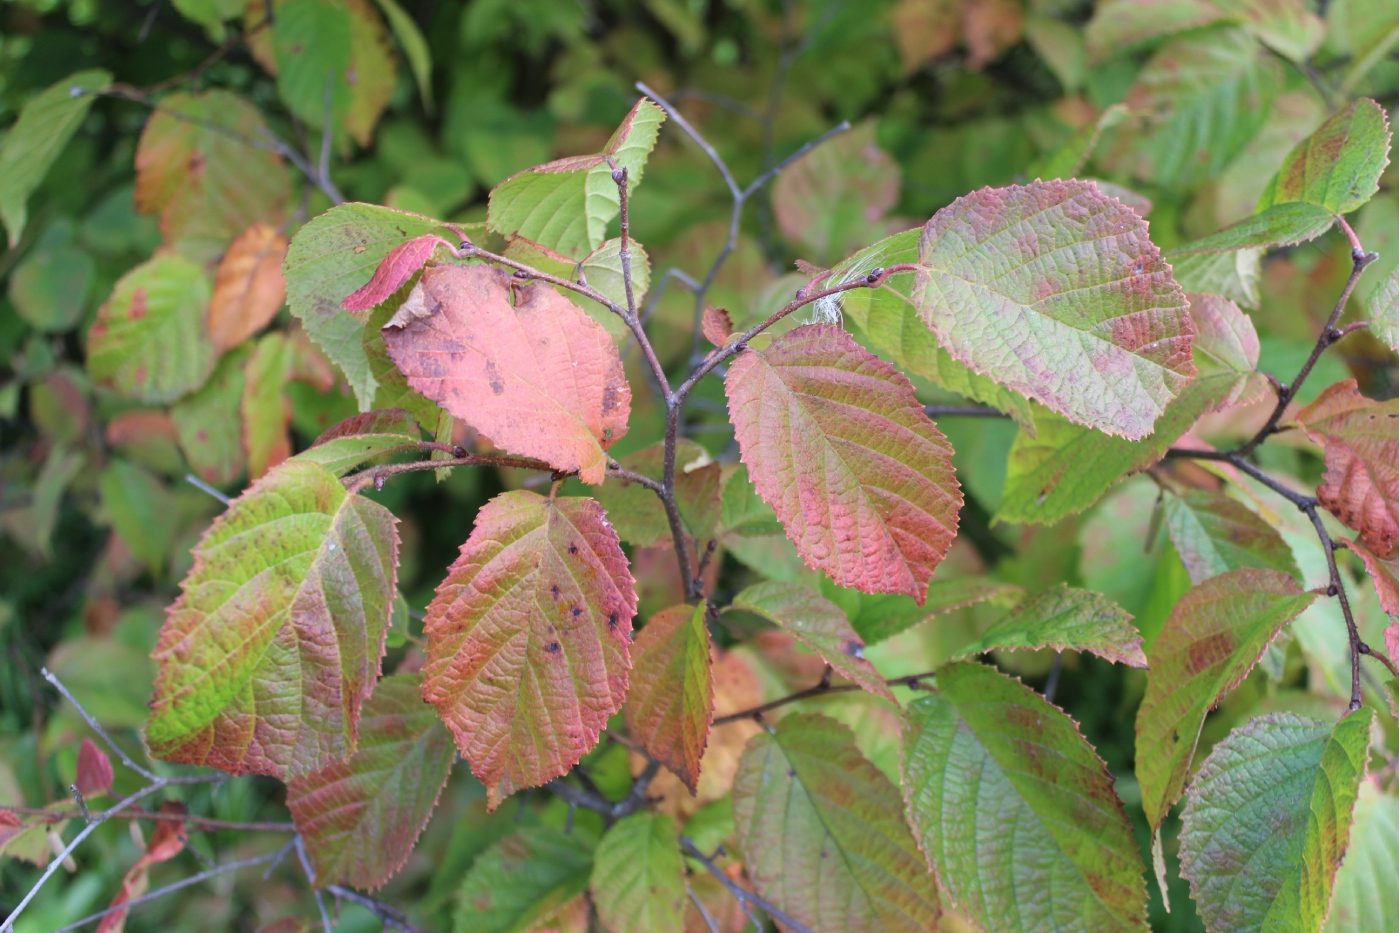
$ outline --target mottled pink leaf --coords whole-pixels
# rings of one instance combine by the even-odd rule
[[[82,740],[77,761],[74,785],[82,796],[86,798],[104,795],[110,791],[114,779],[113,768],[109,757],[89,737]]]
[[[443,238],[434,234],[428,234],[409,240],[394,247],[382,261],[367,284],[345,298],[342,304],[345,310],[356,312],[367,311],[386,300],[413,277],[428,261],[439,244],[453,248]]]
[[[639,632],[632,648],[634,661],[625,707],[628,731],[650,754],[679,777],[695,795],[715,705],[710,638],[705,624],[706,604],[694,606],[682,605],[669,608],[652,617]]]

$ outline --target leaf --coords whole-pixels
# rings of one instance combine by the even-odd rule
[[[703,602],[695,607],[684,605],[671,607],[653,616],[638,633],[632,646],[633,660],[629,689],[624,706],[629,734],[655,758],[675,774],[695,793],[714,712],[715,697],[710,640],[706,624],[707,605]]]
[[[1335,878],[1332,900],[1325,930],[1330,933],[1364,929],[1369,922],[1379,929],[1389,929],[1400,926],[1400,894],[1397,890],[1397,879],[1400,875],[1400,854],[1397,850],[1397,840],[1400,836],[1400,823],[1397,819],[1397,802],[1395,796],[1382,793],[1371,780],[1362,780],[1352,814],[1355,829]]]
[[[182,583],[182,595],[171,608],[152,657],[160,664],[145,737],[153,753],[165,760],[220,768],[234,774],[259,773],[290,781],[343,760],[354,751],[361,703],[369,695],[379,670],[395,587],[398,541],[394,517],[379,504],[347,493],[334,474],[317,464],[292,460],[271,471],[230,504],[228,511],[216,519],[194,550],[194,567]]]
[[[412,414],[401,409],[382,409],[355,416],[331,427],[316,439],[308,449],[297,455],[296,459],[319,463],[339,476],[370,460],[396,451],[421,449],[422,433]]]
[[[49,245],[45,235],[14,268],[9,278],[8,294],[15,311],[25,322],[38,330],[51,333],[68,331],[77,324],[87,309],[96,271],[96,264],[90,254],[75,245],[66,242]]]
[[[1318,501],[1347,526],[1359,532],[1365,545],[1383,560],[1397,557],[1397,537],[1400,532],[1400,516],[1397,512],[1397,497],[1400,493],[1400,473],[1396,473],[1400,452],[1400,442],[1397,438],[1397,406],[1395,400],[1378,403],[1359,394],[1355,379],[1348,379],[1330,387],[1294,418],[1311,439],[1324,449],[1326,470],[1317,491]]]
[[[241,345],[223,356],[209,379],[195,392],[182,398],[171,410],[171,418],[176,427],[179,444],[191,468],[200,479],[219,487],[228,487],[243,473],[245,466],[241,404],[245,383],[244,368],[252,350],[251,346]]]
[[[453,929],[458,933],[526,933],[587,889],[593,867],[593,855],[577,834],[566,834],[557,828],[540,826],[523,828],[502,839],[477,858],[462,885]]]
[[[596,742],[609,717],[621,708],[628,681],[631,623],[636,611],[634,584],[616,535],[596,501],[584,498],[547,498],[518,490],[497,496],[481,509],[472,532],[428,608],[424,628],[428,641],[423,694],[455,734],[458,746],[486,787],[491,810],[516,789],[540,785],[569,771]]]
[[[291,241],[284,266],[291,314],[301,320],[312,339],[344,373],[363,411],[387,406],[376,401],[377,380],[372,371],[370,359],[363,344],[365,319],[346,313],[341,305],[347,296],[365,284],[394,247],[429,233],[452,239],[456,233],[446,224],[420,215],[369,204],[351,203],[337,206],[306,223]]]
[[[160,109],[151,115],[141,136],[136,153],[136,207],[141,213],[159,215],[164,242],[195,261],[208,262],[222,254],[231,239],[258,223],[278,224],[291,192],[290,180],[281,156],[266,147],[262,134],[266,129],[259,111],[249,102],[228,91],[214,90],[195,95],[178,92],[162,99]]]
[[[52,85],[24,105],[18,119],[6,134],[0,153],[0,215],[8,234],[8,244],[12,249],[17,246],[27,223],[27,204],[29,196],[42,183],[50,168],[84,121],[98,93],[111,85],[112,75],[106,71],[94,69],[75,73]]]
[[[1375,335],[1393,351],[1397,350],[1397,342],[1400,342],[1400,297],[1397,292],[1400,288],[1400,269],[1397,269],[1386,279],[1378,283],[1367,298],[1367,312],[1371,329]]]
[[[170,519],[173,505],[169,491],[160,480],[143,468],[123,459],[112,459],[101,473],[99,484],[103,511],[116,532],[135,558],[142,562],[152,574],[158,576],[168,557],[175,531]]]
[[[210,296],[209,282],[201,266],[177,254],[164,251],[131,270],[119,280],[89,332],[87,367],[92,380],[109,385],[125,396],[144,402],[160,403],[173,401],[203,385],[215,366],[215,355],[204,323]]]
[[[995,650],[1016,650],[1050,648],[1058,650],[1087,651],[1113,662],[1140,668],[1147,668],[1147,659],[1143,653],[1141,636],[1131,624],[1132,616],[1101,594],[1073,588],[1061,583],[1025,600],[1002,619],[994,624],[974,643],[960,650],[956,657],[967,657]]]
[[[90,799],[104,795],[110,792],[114,778],[113,769],[110,759],[90,738],[84,737],[80,746],[76,767],[74,785],[79,793],[85,798]]]
[[[869,645],[883,641],[939,615],[985,601],[1001,604],[1013,603],[1023,592],[1020,587],[982,577],[965,576],[931,581],[923,605],[904,594],[862,594],[856,591],[838,587],[823,578],[822,587],[824,594],[844,610],[857,634]]]
[[[1259,284],[1263,248],[1256,247],[1230,251],[1185,255],[1170,251],[1163,255],[1172,263],[1176,280],[1187,292],[1216,295],[1250,308],[1257,308],[1260,303]]]
[[[679,439],[676,449],[675,494],[685,527],[697,543],[713,537],[721,506],[721,466],[711,458],[707,451],[691,440]],[[606,483],[597,490],[596,495],[622,540],[640,547],[650,547],[671,542],[671,533],[664,507],[655,492],[639,484],[617,480]],[[620,464],[625,468],[660,481],[664,464],[664,443],[658,442],[623,458]]]
[[[583,483],[602,483],[607,463],[606,450],[626,433],[631,394],[615,344],[603,328],[546,284],[536,282],[513,291],[517,302],[512,306],[512,279],[498,268],[450,266],[429,267],[394,319],[383,330],[387,350],[412,387],[511,453],[543,459],[558,471],[577,472]]]
[[[603,926],[612,933],[680,933],[687,900],[685,874],[676,827],[671,817],[661,813],[641,812],[622,819],[607,831],[595,852],[591,883],[592,898]]]
[[[273,225],[257,222],[237,237],[229,247],[219,264],[207,318],[210,337],[216,353],[222,353],[253,336],[270,322],[286,301],[286,284],[281,267],[287,251],[287,240]]]
[[[293,114],[309,125],[318,129],[328,120],[335,127],[343,121],[350,106],[350,86],[347,79],[351,67],[352,45],[352,18],[347,5],[326,0],[283,0],[274,4],[275,14],[272,18],[271,38],[279,96]]]
[[[1222,19],[1223,15],[1217,5],[1206,0],[1172,0],[1164,3],[1160,0],[1109,0],[1096,5],[1093,16],[1085,30],[1086,43],[1091,62],[1097,64],[1161,37],[1210,25]]]
[[[435,113],[431,76],[431,53],[426,40],[414,19],[394,0],[376,0],[378,5],[405,54],[423,102],[425,112],[430,116]]]
[[[1256,373],[1260,346],[1250,318],[1235,303],[1214,295],[1189,295],[1191,317],[1197,333],[1191,348],[1198,376],[1167,408],[1150,437],[1139,442],[1113,437],[1036,409],[1036,434],[1018,433],[1009,456],[1006,483],[996,518],[1003,521],[1052,524],[1065,516],[1085,510],[1126,474],[1147,468],[1161,459],[1168,447],[1189,430],[1201,415],[1250,400],[1263,385]]]
[[[622,308],[628,307],[621,261],[621,242],[618,237],[606,241],[581,261],[580,267],[587,283]],[[634,239],[629,244],[630,257],[629,262],[633,287],[633,303],[640,310],[650,285],[650,260],[645,250]]]
[[[1260,198],[1260,208],[1295,202],[1315,205],[1335,215],[1350,213],[1365,204],[1377,190],[1380,176],[1388,163],[1391,138],[1387,114],[1375,101],[1362,98],[1334,115],[1290,152]]]
[[[750,348],[733,359],[724,382],[742,458],[761,498],[774,509],[807,566],[827,571],[838,584],[870,592],[906,593],[922,602],[932,573],[946,554],[955,535],[962,496],[951,466],[951,446],[925,414],[906,377],[856,344],[848,334],[834,325],[807,325],[778,336],[766,351]]]
[[[1163,513],[1174,545],[1195,585],[1227,571],[1247,567],[1284,571],[1299,579],[1300,574],[1290,548],[1275,528],[1241,503],[1222,494],[1190,489],[1183,494],[1167,494]]]
[[[1315,239],[1328,231],[1335,222],[1335,217],[1319,206],[1302,202],[1289,202],[1269,207],[1216,233],[1173,249],[1167,255],[1168,260],[1206,254],[1256,248],[1269,248],[1293,245]]]
[[[761,733],[750,740],[741,760],[733,791],[734,818],[746,872],[759,893],[815,933],[860,930],[922,931],[936,929],[940,910],[932,876],[927,872],[901,812],[898,791],[880,771],[859,753],[849,727],[818,714],[793,713],[780,720],[770,733]]]
[[[726,532],[745,537],[761,537],[783,533],[783,528],[772,509],[757,494],[743,464],[737,464],[724,480],[721,493],[721,515],[720,522]]]
[[[375,128],[399,85],[399,61],[382,17],[369,0],[347,0],[345,5],[350,15],[351,43],[349,68],[345,75],[350,93],[349,105],[343,128],[363,147],[369,147],[373,141]],[[321,119],[324,123],[324,94],[323,90]]]
[[[121,889],[108,909],[122,908],[104,916],[97,927],[98,933],[120,933],[124,928],[126,913],[125,905],[146,893],[149,884],[148,871],[150,866],[173,859],[184,849],[188,840],[188,831],[184,822],[175,820],[162,820],[157,823],[150,842],[145,851],[124,877]],[[163,814],[182,814],[186,812],[185,804],[177,801],[168,801],[160,807]]]
[[[1149,132],[1138,135],[1137,174],[1163,186],[1188,189],[1220,174],[1255,135],[1268,117],[1276,93],[1284,84],[1281,64],[1258,43],[1246,28],[1232,26],[1186,34],[1168,42],[1144,65],[1126,99],[1129,109],[1146,120]]]
[[[902,773],[908,816],[931,867],[953,903],[985,930],[1025,931],[1051,929],[1146,931],[1146,902],[1140,854],[1111,775],[1070,718],[1032,690],[989,667],[973,663],[952,663],[938,670],[935,691],[914,701],[905,712]]]
[[[1334,725],[1283,712],[1259,717],[1238,728],[1215,747],[1197,774],[1183,815],[1180,848],[1183,876],[1189,881],[1197,911],[1210,933],[1254,929],[1319,930],[1326,916],[1337,869],[1347,845],[1358,786],[1365,770],[1372,712],[1362,708]]]
[[[1302,591],[1294,577],[1281,571],[1243,568],[1215,576],[1192,588],[1177,604],[1151,648],[1146,692],[1137,715],[1137,772],[1149,825],[1159,827],[1173,803],[1180,797],[1206,713],[1243,680],[1284,625],[1296,617],[1315,600],[1317,593]]]
[[[714,347],[721,347],[726,344],[734,332],[734,326],[726,309],[706,305],[702,318],[702,334]]]
[[[638,101],[600,153],[557,160],[514,174],[490,191],[488,219],[489,229],[506,237],[521,236],[578,261],[603,244],[608,223],[619,214],[620,201],[609,160],[628,173],[628,193],[640,182],[648,154],[653,149],[665,112],[645,97]]]
[[[358,745],[349,759],[288,783],[287,804],[313,864],[317,886],[343,884],[370,890],[380,887],[404,865],[432,813],[456,758],[451,735],[420,696],[421,676],[401,673],[382,678],[362,707]]]
[[[431,258],[439,244],[452,248],[442,237],[435,234],[426,234],[396,245],[390,250],[367,284],[344,299],[342,306],[350,312],[366,312],[385,301],[416,275]]]
[[[1150,434],[1159,415],[1196,373],[1190,357],[1193,331],[1186,300],[1147,234],[1147,223],[1119,201],[1103,196],[1090,181],[1056,181],[973,192],[939,212],[924,226],[913,295],[921,317],[956,360],[1076,422],[1134,440]],[[1004,273],[997,256],[1016,258]]]
[[[289,341],[278,331],[264,336],[259,342],[245,369],[245,385],[241,403],[244,448],[246,453],[250,478],[256,480],[289,457],[292,451],[289,431],[292,417],[291,405],[283,393],[291,371],[293,350]]]
[[[795,636],[801,643],[820,655],[836,673],[856,683],[864,690],[893,702],[895,698],[879,673],[865,657],[865,644],[851,627],[842,609],[818,594],[798,584],[770,581],[748,587],[734,598],[732,608],[757,614]]]
[[[1396,559],[1384,560],[1369,550],[1364,543],[1338,538],[1335,543],[1345,546],[1357,554],[1363,562],[1371,578],[1383,611],[1392,617],[1400,614],[1400,588],[1397,584],[1397,563]]]

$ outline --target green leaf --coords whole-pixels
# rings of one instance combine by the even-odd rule
[[[581,270],[587,283],[623,309],[628,307],[621,260],[621,238],[614,238],[606,241],[581,261]],[[650,284],[650,260],[645,250],[634,240],[629,240],[630,258],[629,262],[633,288],[633,300],[636,307],[641,309]]]
[[[399,451],[421,449],[422,433],[412,414],[401,409],[381,409],[353,417],[334,425],[317,438],[308,449],[297,455],[296,459],[316,462],[340,476],[368,461]]]
[[[770,506],[760,498],[748,476],[747,469],[739,463],[723,482],[721,497],[721,524],[727,532],[745,537],[761,537],[783,533],[783,527]]]
[[[1086,26],[1085,35],[1089,57],[1096,64],[1139,47],[1158,38],[1213,24],[1223,18],[1217,6],[1207,0],[1108,0],[1095,6],[1093,17]]]
[[[849,727],[821,715],[796,713],[784,717],[771,732],[757,734],[746,747],[734,782],[733,801],[734,818],[746,872],[759,893],[815,933],[843,933],[850,930],[922,931],[936,929],[939,911],[933,876],[928,872],[902,815],[898,789],[859,752]]]
[[[653,756],[682,780],[695,793],[714,712],[714,688],[710,639],[706,625],[707,605],[703,602],[694,607],[683,605],[671,607],[652,617],[636,636],[632,649],[633,661],[628,694],[624,706],[629,734]]]
[[[246,344],[235,348],[222,357],[212,375],[200,389],[180,400],[171,410],[171,418],[176,428],[179,444],[190,467],[199,478],[217,487],[227,487],[245,471],[241,406],[245,382],[244,369],[253,348]]]
[[[519,172],[497,185],[490,193],[488,219],[490,229],[505,236],[521,236],[579,261],[603,244],[608,223],[619,214],[620,202],[609,161],[628,172],[629,194],[641,179],[646,161],[666,114],[655,104],[643,97],[631,110],[601,153],[562,159]]]
[[[1211,294],[1220,296],[1245,307],[1256,308],[1260,305],[1259,281],[1261,274],[1261,258],[1264,251],[1262,246],[1237,250],[1208,253],[1180,254],[1169,251],[1164,255],[1172,264],[1174,274],[1179,284],[1189,293]]]
[[[361,710],[359,742],[350,758],[288,783],[287,805],[313,865],[318,886],[344,884],[363,889],[377,889],[403,866],[431,815],[457,756],[450,732],[439,721],[433,709],[421,700],[421,676],[399,673],[381,679]]]
[[[577,833],[567,834],[553,827],[528,827],[503,838],[477,858],[460,888],[454,924],[454,933],[527,933],[540,921],[547,919],[572,899],[587,890],[593,866],[593,854]]]
[[[950,899],[983,929],[1005,931],[1068,929],[1090,931],[1147,930],[1141,859],[1124,809],[1104,764],[1070,718],[1032,690],[989,667],[973,663],[951,663],[938,671],[935,691],[914,701],[905,712],[903,774],[907,810],[925,855]]]
[[[1275,528],[1241,503],[1222,494],[1189,489],[1182,495],[1168,493],[1165,498],[1164,515],[1171,538],[1194,584],[1237,568],[1252,567],[1284,571],[1297,578],[1301,578],[1290,548]]]
[[[459,748],[487,789],[491,809],[516,789],[540,785],[569,771],[595,744],[609,717],[620,709],[627,690],[632,626],[638,597],[616,534],[596,501],[587,498],[545,497],[517,490],[497,496],[480,509],[472,532],[427,610],[424,628],[428,640],[424,695],[455,734]]]
[[[335,207],[304,225],[291,242],[284,266],[291,313],[302,321],[309,335],[344,373],[364,412],[377,407],[406,407],[397,401],[383,404],[376,397],[377,381],[365,345],[365,316],[356,317],[344,311],[342,303],[348,295],[365,285],[393,247],[432,233],[454,241],[459,238],[449,225],[420,215],[369,204],[351,203]]]
[[[14,269],[10,276],[8,293],[15,310],[25,321],[38,330],[46,332],[60,332],[72,329],[86,310],[96,271],[96,263],[88,253],[73,243],[45,244],[42,239]]]
[[[1149,131],[1141,136],[1137,151],[1138,174],[1165,187],[1189,188],[1219,174],[1254,136],[1267,119],[1277,90],[1284,85],[1281,64],[1244,28],[1231,26],[1187,34],[1168,42],[1145,64],[1127,98],[1129,108],[1147,120]]]
[[[1061,583],[1024,601],[990,628],[974,643],[960,650],[955,657],[967,657],[995,650],[1008,650],[1052,648],[1059,650],[1086,651],[1115,662],[1141,668],[1148,666],[1142,647],[1142,637],[1131,624],[1132,616],[1101,594],[1073,588]]]
[[[429,116],[433,116],[434,108],[431,74],[432,65],[430,49],[416,22],[396,0],[376,0],[406,56],[424,105],[424,109]]]
[[[314,463],[289,460],[249,488],[214,522],[194,550],[194,563],[152,654],[160,665],[146,738],[154,754],[167,760],[216,767],[231,772],[269,774],[289,781],[343,760],[354,751],[361,703],[369,695],[379,668],[395,590],[398,541],[394,517],[379,504],[348,493],[333,473]]]
[[[1319,931],[1327,914],[1337,869],[1346,850],[1359,783],[1366,769],[1372,712],[1361,708],[1335,725],[1286,713],[1263,715],[1236,729],[1210,753],[1193,783],[1183,815],[1180,848],[1183,874],[1191,885],[1192,897],[1209,933],[1255,930]]]
[[[596,848],[590,888],[600,921],[612,933],[681,933],[686,903],[685,869],[680,852],[678,836],[672,817],[663,813],[641,812],[623,819],[610,828]]]
[[[1400,822],[1397,818],[1397,800],[1393,794],[1385,794],[1369,779],[1360,783],[1353,813],[1354,831],[1336,876],[1331,906],[1324,930],[1328,933],[1343,933],[1363,929],[1370,924],[1380,931],[1400,927],[1400,891],[1396,882],[1400,874],[1400,852],[1396,843],[1400,836]]]
[[[1377,190],[1380,177],[1388,163],[1391,138],[1388,116],[1374,100],[1360,99],[1331,117],[1317,130],[1293,149],[1260,198],[1260,209],[1287,203],[1305,203],[1315,205],[1335,215],[1350,213],[1365,204]]]
[[[963,499],[951,466],[951,446],[924,413],[906,377],[862,348],[838,325],[821,324],[798,327],[776,338],[765,351],[750,348],[732,360],[724,383],[741,456],[760,495],[782,519],[787,534],[808,566],[828,572],[837,583],[870,592],[905,593],[922,602],[932,573],[951,547]]]
[[[294,350],[290,341],[280,332],[275,331],[262,336],[245,368],[245,383],[241,406],[243,437],[250,479],[259,479],[271,468],[286,460],[291,454],[290,422],[292,413],[290,404],[284,396],[284,389],[291,374]]]
[[[1078,423],[1134,440],[1150,434],[1159,415],[1196,374],[1191,358],[1191,327],[1186,300],[1148,236],[1146,223],[1123,203],[1105,196],[1089,181],[1053,181],[973,192],[936,214],[923,229],[913,295],[921,317],[956,360]]]
[[[202,266],[173,252],[163,252],[136,267],[120,279],[89,332],[87,367],[93,381],[108,384],[126,397],[152,403],[171,402],[202,386],[214,368],[215,356],[204,321],[211,294],[210,282]]]
[[[172,5],[186,18],[206,28],[217,43],[224,41],[224,23],[244,15],[246,0],[172,0]]]
[[[6,227],[10,248],[16,247],[27,224],[27,199],[41,183],[52,165],[84,121],[98,93],[111,84],[112,74],[102,70],[89,70],[76,73],[52,85],[25,105],[18,120],[9,130],[0,149],[0,218]]]
[[[1271,206],[1216,233],[1173,249],[1167,255],[1168,260],[1205,254],[1255,248],[1269,248],[1293,245],[1314,239],[1327,232],[1335,222],[1335,217],[1321,206],[1300,202],[1288,202]]]
[[[318,132],[329,117],[331,127],[343,124],[351,102],[351,88],[347,80],[351,68],[352,46],[352,16],[346,4],[327,0],[283,0],[276,3],[272,26],[272,46],[275,59],[278,94],[292,113]]]
[[[150,713],[147,706],[154,675],[154,668],[146,654],[114,638],[83,635],[61,642],[47,659],[47,667],[67,686],[77,699],[100,722],[110,727],[125,729],[138,728]]]
[[[1368,297],[1367,302],[1367,311],[1371,328],[1378,338],[1394,351],[1400,341],[1400,324],[1396,319],[1400,313],[1400,300],[1397,296],[1397,290],[1400,286],[1400,270],[1395,270],[1388,278],[1377,284]]]
[[[1316,600],[1317,593],[1302,591],[1294,577],[1281,571],[1244,568],[1215,576],[1194,587],[1179,601],[1150,650],[1147,686],[1137,717],[1137,776],[1142,789],[1144,810],[1153,829],[1159,827],[1171,806],[1181,795],[1206,713],[1244,679],[1282,628]]]
[[[800,642],[821,656],[836,673],[851,680],[870,693],[894,701],[893,695],[879,673],[865,657],[865,644],[855,632],[841,608],[818,594],[796,583],[769,581],[748,587],[734,598],[731,608],[756,614],[795,636]]]
[[[904,594],[865,594],[853,589],[839,587],[823,575],[822,592],[844,610],[857,634],[869,645],[883,641],[945,613],[984,601],[1005,605],[1015,601],[1022,593],[1021,587],[984,577],[966,576],[931,581],[923,605]]]
[[[720,512],[720,490],[721,466],[710,457],[707,451],[692,441],[679,439],[676,450],[675,489],[678,506],[687,531],[701,545],[714,535]],[[639,484],[610,479],[594,492],[623,541],[641,547],[650,547],[672,539],[664,507],[655,492]],[[623,458],[620,463],[625,468],[660,481],[664,463],[664,443],[658,442]]]
[[[136,558],[142,562],[153,575],[157,575],[167,560],[176,528],[171,521],[174,505],[169,490],[151,473],[125,460],[113,459],[103,471],[99,483],[103,510],[118,535]]]

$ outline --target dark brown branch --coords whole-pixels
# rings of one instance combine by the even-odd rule
[[[554,468],[547,463],[527,458],[466,454],[448,459],[415,461],[371,468],[346,478],[345,487],[351,494],[356,493],[373,483],[379,489],[389,477],[405,473],[458,466],[489,466],[506,467],[553,472]]]
[[[701,863],[715,878],[719,880],[746,909],[751,906],[759,908],[794,933],[813,933],[810,929],[761,896],[740,886],[719,868],[710,857],[703,854],[688,836],[680,836],[680,843],[683,850],[688,856]]]
[[[110,819],[120,819],[133,821],[178,822],[197,832],[241,831],[295,832],[295,825],[289,822],[267,821],[230,821],[193,816],[181,813],[170,813],[137,809],[111,814]],[[44,808],[0,806],[0,812],[8,812],[18,815],[43,817],[35,823],[50,824],[83,817],[79,811],[57,811]]]
[[[595,789],[580,788],[568,783],[561,777],[548,782],[544,786],[570,805],[599,813],[609,824],[640,810],[648,803],[647,792],[652,781],[659,772],[661,765],[655,758],[649,758],[647,765],[635,779],[624,800],[614,802],[608,799]]]
[[[862,689],[858,684],[831,684],[829,667],[819,682],[811,687],[747,709],[715,718],[711,725],[717,726],[743,720],[754,719],[769,711],[803,700],[834,694],[856,691]],[[885,683],[889,686],[899,686],[918,687],[921,681],[935,676],[936,670],[886,679]]]
[[[930,418],[949,417],[975,417],[1005,419],[1010,418],[1009,414],[989,406],[969,405],[926,405],[925,412]]]

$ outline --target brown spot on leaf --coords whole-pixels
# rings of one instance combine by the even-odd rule
[[[1227,633],[1216,633],[1193,643],[1188,651],[1187,670],[1189,675],[1196,675],[1226,659],[1233,653],[1235,646],[1235,639]]]
[[[485,365],[485,371],[488,383],[493,393],[498,396],[504,393],[505,387],[504,382],[498,370],[493,361],[488,360]]]

